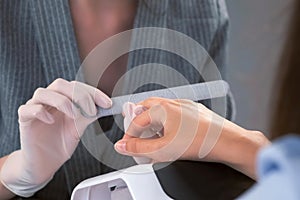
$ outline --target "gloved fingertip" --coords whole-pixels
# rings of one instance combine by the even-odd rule
[[[98,106],[101,106],[103,108],[108,108],[112,107],[113,102],[112,101],[110,98],[106,97],[102,96],[104,97],[101,97],[99,101],[97,102]]]
[[[95,102],[97,105],[103,108],[109,108],[111,107],[113,103],[111,99],[104,93],[101,91],[97,89],[96,88],[94,96]]]
[[[107,103],[108,108],[112,107],[113,103],[111,99],[109,98],[108,98],[106,103]]]

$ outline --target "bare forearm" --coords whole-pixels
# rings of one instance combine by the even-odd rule
[[[261,132],[247,130],[232,122],[227,120],[211,111],[201,104],[185,100],[172,100],[157,98],[151,98],[139,104],[149,109],[133,119],[134,123],[132,122],[129,126],[123,139],[116,144],[115,149],[122,154],[134,156],[146,156],[155,161],[167,161],[174,160],[178,154],[180,159],[223,163],[245,174],[256,180],[256,160],[259,150],[267,146],[270,142]],[[149,131],[158,124],[164,124],[163,131],[163,136],[158,139],[149,139],[137,138],[147,129],[145,124],[150,127]],[[127,109],[132,110],[137,109],[138,104],[135,108]],[[167,117],[162,117],[162,113],[166,114]],[[144,127],[142,129],[135,127]],[[158,107],[153,109],[156,105]],[[133,135],[138,137],[131,137]]]
[[[236,143],[234,146],[235,150],[233,153],[234,162],[230,164],[228,164],[237,170],[247,175],[255,180],[257,179],[257,168],[256,170],[258,152],[263,148],[270,144],[270,142],[261,132],[255,131],[249,131],[247,130],[245,134],[241,136],[240,142]]]
[[[237,126],[233,126],[232,128],[237,130],[235,131],[223,132],[224,135],[220,137],[220,141],[216,145],[214,149],[211,153],[216,155],[212,156],[214,157],[216,162],[221,162],[241,172],[254,179],[258,178],[257,177],[256,168],[256,160],[259,150],[266,146],[270,144],[270,142],[261,132],[257,131],[252,131],[241,128]]]
[[[0,182],[0,200],[4,200],[9,199],[14,197],[15,195],[2,184],[2,182]],[[1,169],[7,157],[7,156],[0,158],[0,172],[1,170]]]

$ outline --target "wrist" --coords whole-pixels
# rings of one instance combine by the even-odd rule
[[[15,195],[2,183],[1,176],[0,178],[0,200],[5,199],[10,199],[14,197]],[[0,173],[1,175],[1,171],[2,167],[4,164],[8,156],[7,156],[0,158]]]
[[[215,162],[219,162],[227,165],[241,172],[254,179],[256,179],[256,158],[259,151],[264,147],[271,143],[269,141],[262,132],[256,131],[247,130],[236,125],[231,124],[228,129],[224,128],[224,130],[213,150],[211,152],[207,157],[207,160]]]
[[[226,163],[230,166],[243,173],[256,180],[257,176],[256,164],[257,160],[257,156],[261,149],[265,147],[270,144],[270,142],[264,135],[264,134],[258,131],[245,130],[245,131],[241,136],[240,142],[235,142],[237,143],[233,145],[233,150],[231,155],[231,159],[229,163]]]
[[[36,175],[32,165],[30,167],[24,159],[22,151],[18,150],[10,154],[5,161],[1,169],[0,174],[0,178],[2,185],[13,193],[19,196],[26,197],[30,197],[36,192],[41,189],[50,181],[52,177],[49,179],[38,179],[38,175]]]

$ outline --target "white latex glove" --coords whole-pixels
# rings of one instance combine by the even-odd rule
[[[86,127],[96,119],[85,119],[73,105],[72,98],[74,87],[76,87],[76,103],[87,113],[91,115],[95,115],[97,111],[95,105],[105,108],[111,107],[112,103],[108,96],[99,90],[95,88],[79,82],[69,82],[62,79],[58,79],[46,88],[40,88],[36,90],[32,98],[26,104],[21,106],[18,111],[20,131],[21,149],[16,151],[9,155],[1,170],[0,179],[4,186],[5,186],[14,193],[20,196],[27,197],[31,196],[37,191],[44,187],[52,178],[56,171],[70,158],[77,146]]]

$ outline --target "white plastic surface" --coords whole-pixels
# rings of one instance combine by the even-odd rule
[[[154,172],[151,163],[146,165],[139,165],[131,167],[121,171],[114,172],[88,179],[80,183],[74,190],[72,194],[71,200],[137,200],[171,200],[171,198],[165,194]]]

